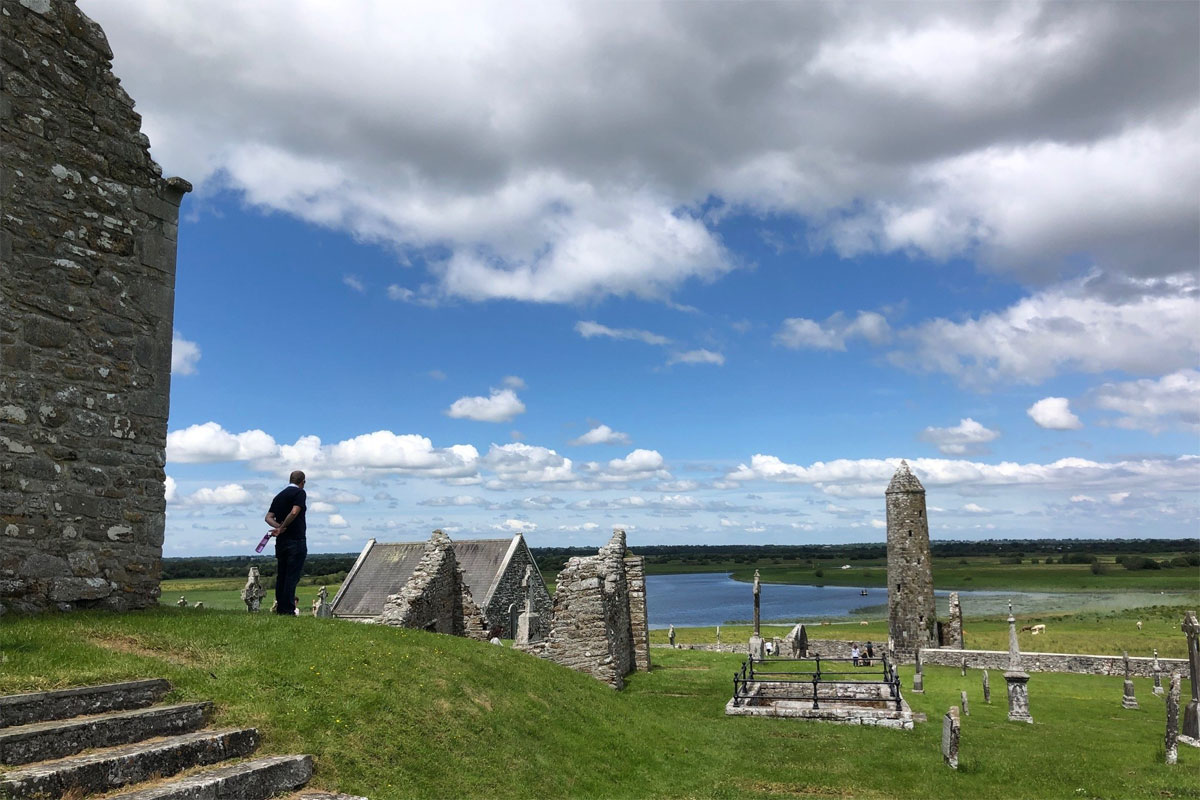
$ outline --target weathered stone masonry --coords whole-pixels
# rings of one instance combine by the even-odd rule
[[[485,622],[458,565],[451,540],[442,530],[435,530],[426,546],[421,560],[400,592],[388,598],[380,618],[383,624],[467,637],[483,641],[487,640]]]
[[[112,52],[100,27],[65,0],[4,0],[0,6],[0,220],[0,607],[27,612],[87,605],[121,609],[149,606],[158,599],[164,520],[164,454],[168,411],[178,208],[189,183],[176,178],[164,180],[150,153],[134,104],[111,71]]]
[[[587,673],[617,689],[623,688],[625,676],[644,663],[649,668],[648,640],[642,636],[643,645],[636,642],[631,611],[630,580],[627,571],[625,532],[617,529],[608,544],[600,549],[596,557],[570,558],[558,575],[550,631],[546,641],[530,647],[529,651],[576,670]],[[638,652],[644,646],[644,656]]]
[[[889,634],[897,651],[904,653],[937,645],[936,622],[925,489],[903,460],[886,491]]]

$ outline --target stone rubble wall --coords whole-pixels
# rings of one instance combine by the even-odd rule
[[[150,606],[158,601],[165,516],[164,469],[169,398],[178,211],[181,198],[192,187],[180,178],[165,180],[150,154],[134,104],[111,71],[112,54],[102,29],[70,2],[58,0],[3,0],[2,92],[0,100],[0,416],[0,608],[26,612],[83,607],[126,609]]]
[[[399,593],[389,596],[379,619],[380,623],[392,626],[425,630],[486,641],[486,625],[457,564],[451,540],[443,531],[435,530],[411,576]]]
[[[1115,676],[1124,676],[1124,663],[1121,656],[1028,652],[1021,654],[1022,670],[1029,672],[1044,672],[1075,673]],[[955,649],[921,649],[921,658],[924,665],[959,667],[965,657],[968,668],[1004,671],[1008,668],[1008,651],[961,650]],[[1131,656],[1129,660],[1131,675],[1148,678],[1153,676],[1153,658]],[[1187,675],[1188,663],[1186,659],[1159,658],[1163,676],[1178,670]]]
[[[524,610],[526,597],[521,585],[527,565],[534,567],[532,578],[534,595],[533,610],[540,615],[536,638],[544,638],[548,631],[549,621],[553,608],[553,601],[527,547],[521,546],[516,549],[509,567],[503,574],[485,611],[489,625],[500,625],[502,629],[501,638],[515,638],[516,631],[510,618],[509,607],[515,604],[517,615]]]
[[[529,650],[567,667],[589,674],[617,689],[624,688],[624,677],[636,667],[630,612],[628,582],[625,570],[625,534],[617,530],[608,544],[601,548],[596,557],[572,557],[558,576],[550,630],[543,647]]]
[[[644,556],[626,556],[624,561],[629,593],[629,610],[631,621],[635,666],[640,671],[648,671],[652,668],[649,648],[649,632],[645,577]]]
[[[849,640],[836,640],[808,639],[809,658],[818,653],[824,658],[850,658],[853,642]],[[748,655],[748,642],[721,644],[687,644],[677,645],[676,649],[696,650],[710,652],[721,652]],[[872,640],[875,650],[873,664],[882,664],[881,658],[884,648]],[[780,638],[782,650],[779,655],[783,657],[791,657],[786,641]],[[668,644],[654,644],[654,648],[671,648]],[[862,650],[866,640],[856,640]]]

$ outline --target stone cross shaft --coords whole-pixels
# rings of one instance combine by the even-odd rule
[[[1123,651],[1124,672],[1123,693],[1122,704],[1125,709],[1136,709],[1139,707],[1134,694],[1134,686],[1131,677],[1129,657],[1127,651]]]
[[[759,572],[756,568],[754,575],[753,591],[754,601],[754,613],[753,617],[754,623],[754,636],[760,636],[760,601],[761,585]]]
[[[1022,666],[1015,621],[1012,610],[1011,600],[1008,604],[1009,614],[1007,621],[1009,626],[1009,670],[1014,671],[1020,671]]]
[[[1188,611],[1181,627],[1182,632],[1186,634],[1188,642],[1188,655],[1191,689],[1191,699],[1184,711],[1183,729],[1182,734],[1193,739],[1200,739],[1200,641],[1200,624],[1195,611]]]
[[[1166,710],[1165,759],[1165,764],[1176,764],[1178,756],[1179,716],[1179,710],[1181,690],[1181,675],[1177,672],[1172,674],[1170,681],[1170,686],[1167,696]]]

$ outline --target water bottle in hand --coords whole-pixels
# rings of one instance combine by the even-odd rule
[[[261,553],[264,549],[271,537],[271,533],[269,531],[262,539],[259,543],[256,548],[256,553]]]

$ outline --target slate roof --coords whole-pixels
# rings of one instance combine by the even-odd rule
[[[370,540],[334,600],[331,611],[337,617],[375,617],[381,613],[388,596],[399,592],[408,581],[424,553],[426,542],[383,543]],[[453,542],[455,556],[474,600],[481,609],[486,607],[504,565],[508,563],[508,555],[516,537],[500,539],[458,540]]]

